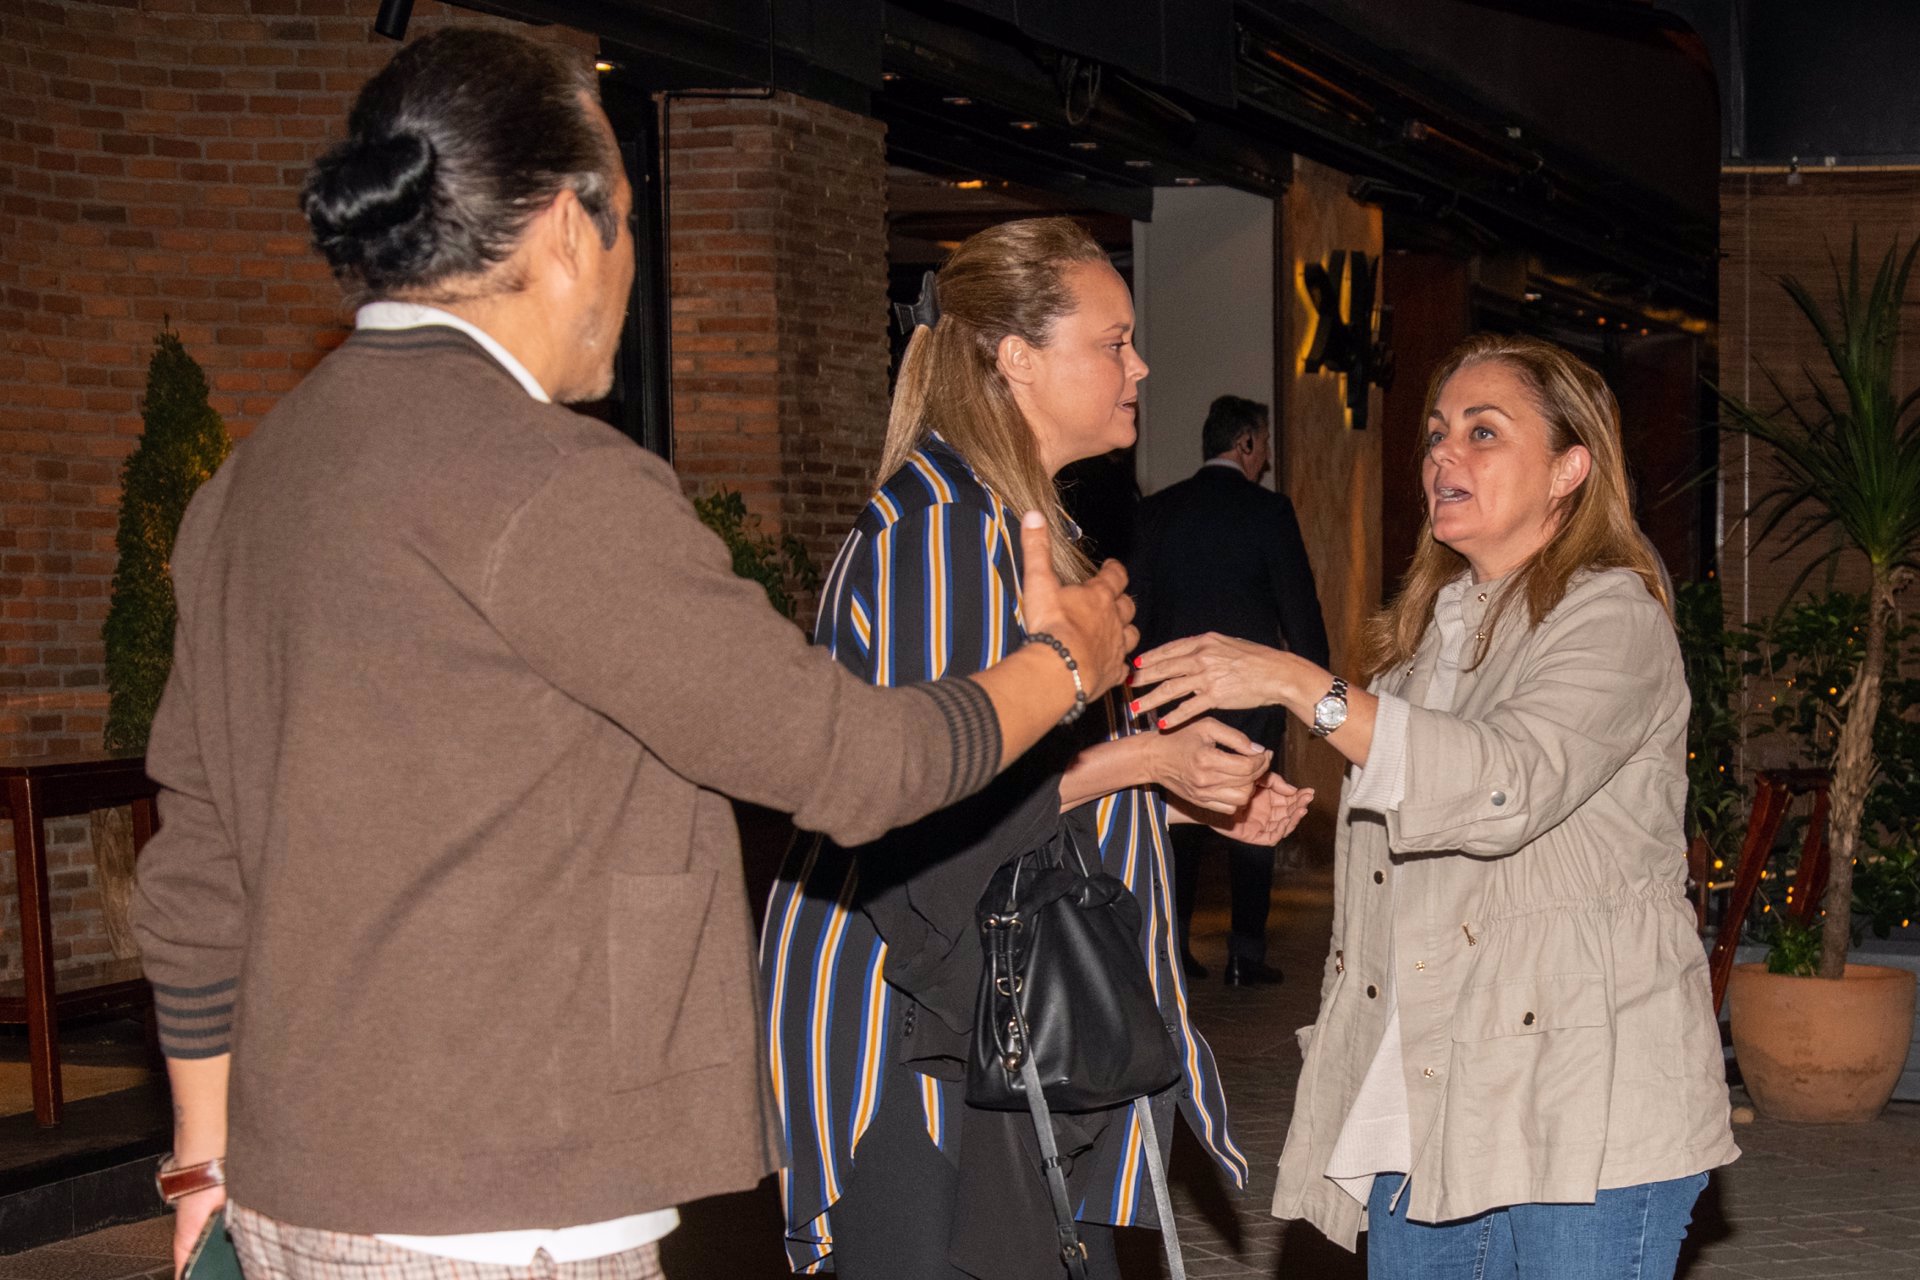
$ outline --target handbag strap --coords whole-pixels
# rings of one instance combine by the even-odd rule
[[[1135,1098],[1132,1105],[1140,1126],[1146,1149],[1153,1192],[1169,1268],[1169,1280],[1187,1280],[1170,1197],[1167,1173],[1149,1101],[1145,1096]]]
[[[1078,1237],[1058,1150],[1051,1124],[1050,1111],[1044,1097],[1032,1054],[1026,1051],[1024,1033],[1019,1051],[1021,1057],[1020,1070],[1027,1102],[1043,1158],[1043,1164],[1055,1218],[1057,1241],[1061,1258],[1071,1280],[1088,1280],[1086,1249]]]
[[[1088,1280],[1087,1254],[1078,1234],[1047,1104],[1032,1055],[1027,1049],[1026,1023],[1018,999],[1012,1002],[1020,1043],[1013,1050],[1019,1054],[1021,1079],[1040,1150],[1055,1219],[1057,1243],[1070,1280]],[[1169,1280],[1187,1280],[1171,1200],[1166,1169],[1149,1100],[1138,1096],[1132,1104],[1146,1150],[1152,1187],[1169,1269]]]

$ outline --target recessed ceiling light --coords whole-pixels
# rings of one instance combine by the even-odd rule
[[[1533,303],[1541,300],[1542,295],[1539,291],[1533,290],[1526,290],[1523,296],[1523,300],[1528,303]]]
[[[1039,122],[1030,120],[1020,120],[1011,122],[1011,127],[1023,131],[1030,131],[1039,128]]]
[[[1126,160],[1125,163],[1129,168],[1143,169],[1152,167],[1152,160],[1135,158]]]
[[[1070,143],[1070,146],[1074,149],[1084,151],[1094,151],[1099,149],[1099,142],[1088,140],[1077,140]]]
[[[957,180],[952,184],[954,188],[962,190],[979,190],[985,188],[985,180],[978,178]]]
[[[596,72],[603,74],[616,70],[616,64],[609,61],[602,60],[596,62],[594,65]]]
[[[888,71],[882,73],[882,79],[884,83],[893,83],[898,81],[901,77],[897,73]]]
[[[947,96],[942,99],[948,105],[963,107],[972,105],[973,101],[970,97],[962,96]]]
[[[1174,180],[1176,185],[1187,186],[1196,186],[1201,185],[1201,179],[1194,177],[1178,177]]]

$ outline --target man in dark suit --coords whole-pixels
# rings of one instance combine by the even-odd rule
[[[1212,403],[1202,431],[1205,463],[1196,474],[1146,499],[1141,505],[1136,550],[1129,563],[1135,586],[1143,650],[1175,639],[1210,631],[1266,645],[1280,644],[1321,666],[1329,665],[1328,641],[1309,562],[1291,501],[1258,483],[1270,464],[1271,439],[1267,405],[1226,394]],[[1205,824],[1177,824],[1172,831],[1175,853],[1175,892],[1183,963],[1190,977],[1205,977],[1208,971],[1192,957],[1188,944],[1199,858],[1206,849],[1226,852],[1230,868],[1232,911],[1226,980],[1230,985],[1280,981],[1280,970],[1266,964],[1266,929],[1274,871],[1274,848],[1232,842]],[[1212,713],[1279,755],[1287,716],[1278,707]]]

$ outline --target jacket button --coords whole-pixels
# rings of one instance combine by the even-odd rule
[[[1344,962],[1342,950],[1337,950],[1334,954],[1334,967],[1336,973],[1344,973]]]
[[[1366,987],[1366,994],[1369,999],[1377,998],[1378,994],[1378,990],[1377,986],[1371,984]]]
[[[1436,1072],[1434,1068],[1429,1067],[1424,1069],[1423,1070],[1423,1077],[1430,1079],[1436,1077]]]
[[[1534,1013],[1529,1011],[1523,1016],[1523,1025],[1530,1026],[1534,1024],[1536,1020]]]
[[[1495,790],[1490,797],[1491,803],[1496,807],[1504,806],[1507,801],[1507,797],[1505,791]]]
[[[1377,870],[1373,874],[1373,883],[1380,884],[1384,883],[1384,872]]]
[[[1413,967],[1417,971],[1424,971],[1427,966],[1423,959],[1415,962]]]

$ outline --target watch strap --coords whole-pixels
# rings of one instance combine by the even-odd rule
[[[1314,722],[1309,726],[1309,731],[1312,736],[1324,738],[1345,723],[1344,715],[1335,724],[1324,724],[1320,718],[1319,707],[1321,703],[1331,699],[1339,701],[1343,707],[1347,704],[1348,685],[1344,678],[1335,676],[1329,693],[1316,702]]]
[[[187,1166],[177,1165],[173,1157],[169,1156],[161,1162],[156,1174],[156,1187],[163,1202],[171,1205],[192,1194],[225,1185],[226,1180],[223,1157],[217,1157],[207,1161]]]

